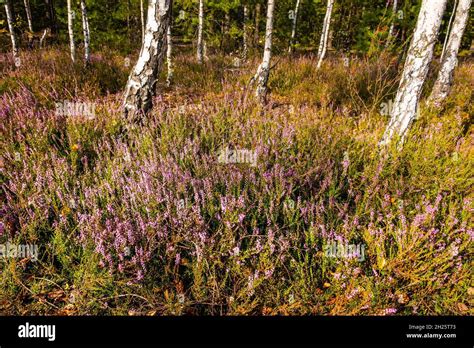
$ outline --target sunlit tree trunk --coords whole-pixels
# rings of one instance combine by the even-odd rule
[[[26,11],[28,27],[30,32],[33,33],[32,15],[31,10],[30,4],[29,0],[24,0],[25,11]]]
[[[429,102],[438,107],[439,107],[448,95],[451,89],[455,69],[458,61],[457,56],[461,44],[461,40],[467,24],[472,0],[459,0],[452,29],[450,33],[444,56],[441,62],[441,67],[436,81],[434,85],[433,89],[429,98]]]
[[[247,59],[248,55],[248,29],[247,25],[248,17],[248,6],[246,5],[244,5],[244,13],[243,32],[243,58],[246,59]]]
[[[199,21],[198,28],[197,52],[197,59],[199,64],[202,64],[203,60],[203,31],[204,11],[204,0],[199,0],[199,13],[198,17]]]
[[[142,40],[143,40],[145,33],[145,15],[143,1],[144,0],[140,0],[140,14],[141,22],[142,36]]]
[[[172,21],[170,17],[169,24],[167,30],[167,81],[166,79],[167,86],[170,86],[172,82],[173,78],[173,72],[172,51],[172,36],[171,31]]]
[[[75,62],[76,55],[75,48],[74,34],[73,25],[75,14],[72,8],[72,0],[67,0],[67,5],[68,25],[68,29],[70,48],[70,53],[72,61]]]
[[[85,62],[87,65],[90,61],[90,34],[88,18],[87,13],[87,9],[86,5],[85,0],[81,0],[82,22],[83,26],[84,42],[84,56]]]
[[[166,39],[172,4],[172,0],[149,0],[148,5],[145,35],[142,45],[139,57],[130,75],[125,89],[124,98],[124,117],[130,120],[136,120],[149,112],[152,107],[152,99],[155,94],[155,88],[157,80],[167,48]]]
[[[402,75],[396,96],[391,112],[391,118],[379,145],[385,145],[389,143],[394,135],[400,135],[402,143],[411,123],[415,119],[420,96],[428,71],[433,55],[434,46],[436,42],[447,0],[423,0],[411,43],[407,55]]]
[[[8,27],[9,29],[12,46],[12,51],[14,59],[18,58],[19,52],[18,41],[15,30],[14,23],[12,5],[11,0],[6,0],[5,5],[6,14]]]
[[[444,41],[441,55],[440,60],[441,61],[443,60],[446,49],[447,44],[450,33],[452,21],[456,12],[457,6],[457,0],[455,0],[454,4],[450,18],[447,29],[446,30],[445,40]]]
[[[328,0],[327,4],[326,13],[324,20],[322,33],[321,35],[320,44],[318,50],[318,59],[317,68],[319,69],[325,56],[327,48],[328,36],[329,34],[330,24],[334,0]]]
[[[298,13],[299,10],[300,0],[297,0],[296,2],[295,9],[293,14],[292,25],[292,29],[290,43],[288,51],[291,54],[293,51],[294,47],[293,47],[296,34],[296,30]]]
[[[256,95],[261,103],[266,103],[266,98],[268,91],[267,85],[269,76],[270,68],[270,63],[272,48],[273,19],[274,9],[275,5],[274,0],[268,0],[267,7],[266,27],[265,40],[264,53],[262,62],[259,66],[253,80],[257,82]]]
[[[39,43],[39,47],[42,48],[45,46],[45,41],[47,36],[51,34],[51,30],[52,29],[49,28],[45,29],[40,39]]]
[[[393,0],[392,9],[392,19],[388,34],[388,42],[391,41],[392,38],[394,33],[395,23],[395,17],[397,13],[398,1],[399,0]]]

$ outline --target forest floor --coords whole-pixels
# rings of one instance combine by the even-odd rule
[[[473,215],[474,153],[472,128],[474,77],[474,62],[463,60],[457,70],[453,90],[442,111],[431,110],[423,105],[401,151],[394,146],[381,153],[377,145],[386,125],[401,66],[389,55],[343,62],[333,58],[317,72],[314,59],[275,57],[276,67],[271,71],[269,104],[262,108],[254,99],[254,90],[246,86],[257,67],[257,58],[243,64],[230,57],[213,57],[202,66],[195,63],[193,55],[181,54],[176,59],[173,86],[167,87],[160,81],[153,111],[143,124],[129,125],[121,117],[121,94],[131,67],[127,58],[114,53],[94,54],[91,66],[71,65],[66,48],[21,53],[21,65],[16,68],[5,54],[0,62],[1,171],[0,244],[38,246],[38,256],[0,258],[0,314],[121,315],[203,314],[232,315],[316,314],[343,315],[473,314]],[[76,112],[57,113],[65,101],[75,103]],[[426,89],[428,93],[435,75],[431,72]]]

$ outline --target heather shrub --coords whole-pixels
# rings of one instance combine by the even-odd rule
[[[24,55],[29,68],[7,71],[0,100],[2,164],[0,176],[2,188],[0,239],[40,245],[39,260],[1,259],[0,307],[5,313],[80,314],[366,314],[466,314],[467,294],[472,276],[472,174],[473,170],[470,116],[472,109],[472,62],[461,63],[451,97],[441,113],[423,107],[419,120],[414,124],[401,151],[394,146],[381,153],[377,146],[388,118],[379,114],[381,102],[393,97],[397,67],[391,58],[352,62],[348,68],[335,59],[316,72],[311,58],[283,59],[272,70],[270,104],[264,108],[258,105],[246,85],[255,69],[256,59],[236,68],[233,58],[213,57],[202,68],[192,63],[192,57],[180,55],[176,62],[174,85],[168,88],[161,84],[152,114],[140,125],[128,125],[121,119],[121,88],[126,78],[123,56],[99,54],[88,69],[66,63],[66,55],[52,49],[40,53],[52,60],[41,68],[34,53]],[[96,114],[93,119],[57,115],[54,104],[64,99],[94,101]],[[364,246],[363,259],[328,257],[325,246],[334,243]],[[253,151],[256,162],[224,163],[218,159],[223,148]]]

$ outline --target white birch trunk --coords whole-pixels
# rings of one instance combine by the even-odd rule
[[[170,86],[172,82],[173,78],[173,73],[172,52],[172,44],[171,23],[171,19],[170,17],[170,22],[167,29],[167,56],[166,54],[167,60],[167,81],[166,79],[167,86]]]
[[[318,50],[318,58],[317,69],[319,69],[326,54],[328,37],[331,18],[334,1],[335,0],[328,0],[327,5],[323,28],[321,36],[320,43]]]
[[[395,21],[395,17],[397,13],[398,1],[399,0],[393,0],[392,11],[392,19],[391,24],[389,29],[388,38],[388,42],[390,42],[392,38],[394,33]]]
[[[155,93],[155,87],[166,51],[166,36],[172,5],[172,0],[149,0],[148,5],[145,35],[137,62],[131,72],[125,89],[123,106],[124,108],[124,117],[134,121],[148,113],[152,107],[152,100]]]
[[[6,16],[12,44],[12,51],[14,59],[18,58],[19,52],[18,41],[17,39],[13,21],[14,21],[13,17],[11,1],[7,0],[5,3]]]
[[[145,35],[145,17],[143,1],[144,0],[140,0],[140,15],[141,21],[142,37],[142,41]]]
[[[248,6],[246,5],[244,5],[244,13],[243,32],[243,59],[246,60],[248,56],[248,30],[247,26],[248,16]]]
[[[197,60],[199,64],[202,64],[203,60],[203,31],[204,11],[204,0],[199,0],[199,19],[198,30],[197,51]]]
[[[420,95],[427,75],[430,63],[432,61],[434,46],[436,42],[447,0],[423,0],[412,40],[408,50],[407,57],[395,100],[393,104],[390,121],[381,140],[380,145],[385,145],[389,143],[394,135],[400,135],[402,144],[409,126],[416,116]]]
[[[84,44],[84,56],[85,62],[87,65],[90,61],[90,34],[88,18],[87,13],[87,9],[86,5],[85,0],[81,0],[82,22],[83,26]]]
[[[74,35],[73,24],[75,15],[73,10],[72,7],[72,0],[67,0],[67,4],[68,24],[68,29],[70,45],[70,53],[72,61],[75,62],[76,55],[75,48]]]
[[[260,102],[265,103],[268,90],[267,84],[269,76],[270,68],[270,64],[272,45],[273,21],[274,8],[275,6],[274,0],[268,0],[267,9],[266,25],[265,42],[263,58],[262,62],[259,66],[256,74],[253,79],[253,81],[257,81],[256,95]]]
[[[32,16],[31,9],[30,5],[29,0],[24,0],[25,11],[26,11],[28,27],[30,32],[33,33],[33,29]]]
[[[441,67],[429,99],[429,102],[438,108],[448,95],[451,89],[455,69],[458,62],[457,56],[461,44],[461,40],[469,18],[469,13],[472,1],[473,0],[459,0],[451,32],[450,32],[445,54],[441,62]]]
[[[443,61],[444,56],[446,49],[447,44],[450,33],[452,21],[456,12],[457,6],[457,0],[455,0],[454,4],[450,18],[447,29],[446,28],[446,33],[441,54],[440,61]]]
[[[51,30],[52,29],[49,28],[45,29],[40,39],[39,43],[39,47],[42,48],[43,48],[45,44],[45,40],[48,34],[48,32],[49,34]]]
[[[292,29],[290,43],[288,51],[291,54],[293,51],[294,47],[293,47],[296,34],[297,18],[299,9],[300,1],[301,0],[297,0],[296,3],[294,12],[293,17],[294,15],[292,22]]]

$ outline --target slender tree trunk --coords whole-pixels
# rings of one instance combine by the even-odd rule
[[[290,43],[288,51],[291,54],[293,51],[294,47],[293,47],[296,34],[296,30],[298,13],[299,10],[300,0],[297,0],[296,2],[295,9],[293,14],[292,25],[292,29]]]
[[[145,35],[145,16],[143,0],[140,0],[140,15],[141,21],[142,37],[142,41]]]
[[[149,112],[152,107],[152,99],[155,94],[155,88],[157,80],[167,48],[166,39],[172,5],[172,0],[149,0],[148,7],[145,35],[139,57],[130,75],[125,89],[123,106],[124,108],[124,117],[131,120],[137,120]]]
[[[452,29],[449,35],[449,39],[446,47],[446,51],[441,63],[441,68],[440,70],[429,99],[429,103],[439,107],[448,95],[451,89],[455,69],[458,61],[457,56],[461,44],[461,40],[469,18],[469,13],[472,1],[473,0],[459,0]]]
[[[19,50],[18,41],[14,25],[13,10],[11,0],[6,0],[5,4],[5,8],[8,26],[9,29],[12,46],[12,51],[14,59],[16,59],[19,55]]]
[[[86,5],[85,0],[81,0],[82,22],[83,26],[84,42],[84,53],[85,65],[89,64],[90,60],[90,34],[88,18],[87,13],[87,9]]]
[[[252,81],[257,81],[256,95],[262,104],[266,103],[266,99],[268,91],[267,85],[269,76],[270,68],[270,64],[272,45],[273,21],[274,8],[275,6],[274,0],[268,0],[267,11],[266,25],[265,42],[263,58],[262,62],[259,66],[255,75]]]
[[[450,33],[452,21],[456,12],[457,6],[457,0],[455,0],[454,4],[450,18],[446,32],[445,39],[443,44],[442,53],[440,59],[440,61],[443,61],[444,56],[446,49],[447,44]]]
[[[45,40],[47,36],[47,35],[51,33],[51,29],[50,28],[46,28],[48,29],[45,29],[40,39],[39,46],[41,48],[43,48],[45,45]]]
[[[397,13],[398,1],[399,0],[393,0],[392,11],[392,19],[391,24],[389,30],[387,42],[390,42],[392,38],[394,33],[395,21],[395,17]]]
[[[255,24],[254,39],[254,43],[255,47],[257,47],[259,42],[259,31],[260,15],[261,7],[260,3],[257,3],[255,7]]]
[[[246,60],[248,56],[248,30],[247,26],[248,16],[248,7],[245,3],[244,8],[243,31],[243,59]]]
[[[170,17],[169,24],[167,30],[167,56],[166,54],[167,60],[167,81],[166,79],[167,86],[170,86],[172,82],[173,78],[173,73],[172,52],[172,36],[171,32],[172,20],[171,15]]]
[[[70,45],[70,53],[72,61],[75,62],[76,54],[75,49],[74,32],[73,28],[74,28],[73,24],[75,15],[73,10],[72,7],[72,0],[67,0],[67,5],[68,25],[68,29]]]
[[[321,36],[320,43],[318,51],[318,59],[317,68],[319,69],[326,54],[328,37],[331,18],[334,1],[335,0],[328,0],[327,5],[326,13],[324,21],[323,28]]]
[[[28,28],[31,33],[33,33],[33,29],[32,16],[31,9],[30,5],[29,0],[24,0],[24,4],[27,17]]]
[[[199,64],[202,64],[203,60],[203,31],[204,11],[204,0],[199,0],[199,18],[198,31],[197,52],[197,60]]]
[[[380,145],[385,145],[389,143],[394,135],[400,135],[402,143],[410,125],[416,116],[420,95],[428,72],[429,66],[432,60],[434,47],[442,20],[442,17],[446,7],[447,0],[423,0],[412,40],[409,48],[402,75],[396,96],[392,109],[390,121],[381,140]]]

